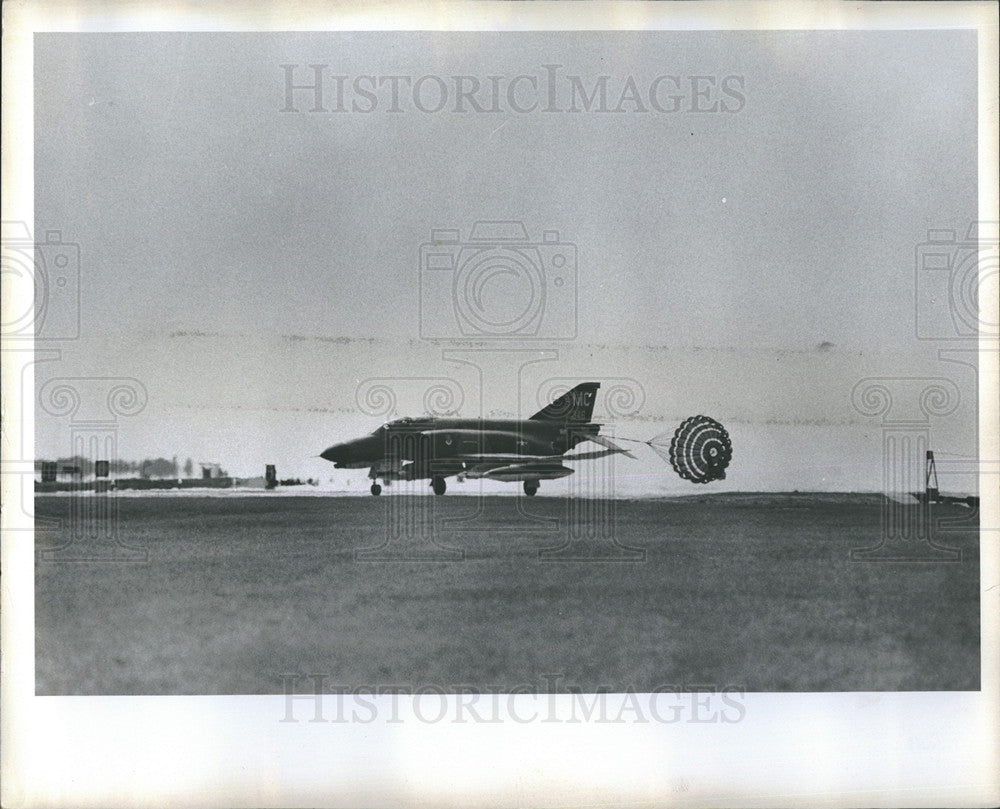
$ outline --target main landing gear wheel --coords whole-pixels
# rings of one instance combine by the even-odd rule
[[[725,471],[732,459],[732,445],[728,433],[720,423],[706,416],[698,415],[685,420],[676,431],[671,441],[669,456],[670,462],[677,474],[684,479],[697,483],[706,483],[725,478]]]
[[[524,480],[523,485],[524,492],[528,497],[534,496],[537,492],[540,484],[536,481]]]
[[[436,475],[432,480],[431,484],[435,495],[441,495],[445,494],[447,486],[444,478]]]
[[[382,487],[377,483],[373,482],[370,488],[371,493],[374,497],[380,495],[382,491]]]

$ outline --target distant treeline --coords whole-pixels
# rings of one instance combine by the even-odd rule
[[[189,457],[181,466],[176,457],[169,459],[159,457],[140,460],[109,459],[110,473],[115,476],[133,476],[147,478],[156,478],[203,477],[202,464],[197,464]],[[35,470],[40,472],[44,464],[55,464],[59,475],[72,473],[87,476],[94,475],[95,459],[77,456],[53,459],[35,459]],[[227,476],[227,472],[214,464],[206,464],[204,467],[212,469],[212,476]]]

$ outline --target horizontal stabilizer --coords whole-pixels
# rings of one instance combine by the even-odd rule
[[[606,437],[598,434],[588,435],[587,439],[606,448],[625,455],[630,458],[635,459],[636,457],[633,453],[622,447],[616,444]]]
[[[468,453],[454,456],[450,460],[479,465],[504,465],[516,463],[545,463],[594,459],[604,457],[615,454],[616,450],[603,450],[597,451],[568,454],[534,455],[529,454],[499,453]]]

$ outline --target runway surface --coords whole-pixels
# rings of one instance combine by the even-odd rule
[[[331,685],[455,690],[461,687],[641,691],[694,684],[759,691],[972,690],[979,688],[979,564],[977,523],[966,507],[939,508],[933,516],[966,522],[936,531],[934,542],[962,554],[959,562],[915,536],[879,546],[884,506],[878,495],[726,495],[668,500],[568,501],[559,498],[465,497],[120,497],[113,516],[94,515],[97,497],[36,497],[36,689],[38,694],[281,694],[284,675],[319,674]],[[916,520],[916,505],[893,513]],[[885,561],[878,558],[901,554],[918,561]]]

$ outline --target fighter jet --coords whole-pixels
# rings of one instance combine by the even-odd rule
[[[521,482],[526,496],[535,496],[541,481],[562,478],[575,472],[564,463],[619,454],[633,458],[637,457],[599,432],[603,425],[591,421],[600,382],[588,382],[577,385],[526,420],[407,417],[388,422],[364,437],[331,446],[319,455],[339,468],[368,468],[372,495],[383,492],[379,480],[388,486],[394,481],[429,480],[435,495],[443,495],[447,489],[446,478],[454,476],[458,482],[483,478],[506,482]],[[719,422],[701,415],[685,420],[666,444],[666,434],[644,442],[669,462],[681,477],[699,484],[723,479],[733,453],[729,435]],[[576,446],[588,441],[604,449],[574,453]]]

